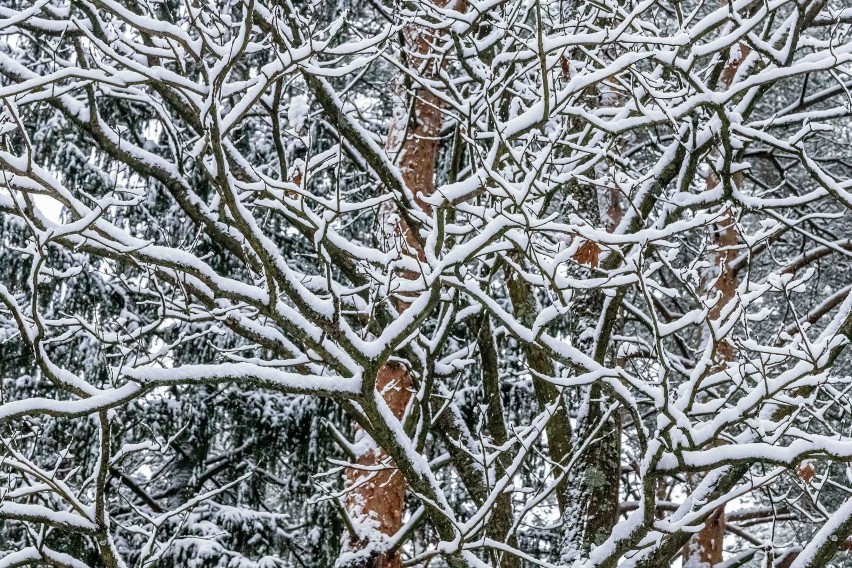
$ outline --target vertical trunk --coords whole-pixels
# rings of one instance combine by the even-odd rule
[[[356,534],[349,534],[343,545],[343,552],[337,566],[365,568],[402,568],[400,552],[388,550],[387,539],[392,536],[402,527],[406,484],[403,476],[393,465],[386,452],[380,447],[363,431],[359,431],[356,440],[359,451],[353,466],[346,469],[345,484],[348,490],[344,502],[347,514]],[[377,375],[376,388],[381,392],[386,403],[397,418],[401,419],[411,397],[411,378],[405,366],[397,363],[390,362],[381,367]]]
[[[591,549],[608,538],[618,519],[619,509],[619,491],[621,468],[621,421],[619,411],[609,412],[607,400],[599,384],[593,384],[582,393],[584,414],[578,417],[576,449],[579,454],[567,477],[572,502],[562,515],[564,530],[561,555],[563,562],[573,562],[586,556]],[[575,345],[589,356],[596,357],[595,332],[600,315],[604,309],[604,295],[600,289],[586,290],[575,304],[572,329]],[[576,198],[583,216],[597,224],[602,220],[597,192],[594,188],[586,186],[579,189]],[[574,260],[581,266],[577,269],[584,272],[597,268],[600,248],[596,243],[586,242],[577,250]],[[622,213],[619,193],[612,189],[605,197],[607,230],[613,231],[620,221]]]
[[[199,488],[198,476],[203,470],[209,452],[212,435],[211,424],[211,408],[208,402],[214,391],[209,386],[200,386],[197,390],[182,393],[188,400],[183,400],[181,415],[187,422],[182,425],[183,430],[173,443],[176,455],[169,494],[169,504],[173,507],[181,505],[193,497]]]
[[[547,435],[548,455],[551,461],[561,466],[565,464],[570,454],[572,430],[568,414],[564,404],[560,399],[562,395],[559,389],[552,383],[535,375],[554,376],[554,365],[545,350],[533,344],[525,344],[523,348],[528,366],[533,373],[532,382],[537,401],[542,408],[559,402],[559,405],[544,429]],[[508,274],[507,284],[515,318],[524,326],[531,328],[539,311],[538,301],[525,280],[516,274]],[[567,479],[563,478],[556,489],[556,496],[560,512],[564,511],[570,501]]]
[[[482,382],[487,403],[486,412],[486,422],[495,445],[501,446],[509,440],[508,430],[504,420],[504,414],[499,383],[499,375],[498,354],[489,317],[486,313],[479,331],[478,342],[482,364]],[[503,542],[517,549],[518,544],[516,536],[509,533],[513,523],[512,498],[510,493],[502,492],[495,502],[493,517],[486,530],[487,536],[499,542]],[[503,554],[495,550],[492,554],[493,565],[505,568],[516,568],[520,566],[520,559],[510,554]],[[511,462],[511,457],[503,452],[496,461],[496,476],[500,478],[505,476]]]
[[[578,451],[582,452],[569,473],[569,484],[574,498],[562,517],[565,530],[562,551],[562,561],[571,563],[586,556],[593,546],[597,546],[609,537],[618,519],[619,509],[619,499],[621,440],[621,421],[617,411],[607,415],[607,407],[599,385],[593,385],[587,390],[585,405],[587,413],[578,429]],[[581,451],[579,445],[589,443]]]
[[[683,566],[715,566],[723,561],[723,542],[725,531],[725,510],[723,506],[718,508],[708,517],[703,528],[695,535],[684,549]]]
[[[718,273],[712,288],[713,295],[719,294],[719,300],[709,313],[711,319],[718,319],[726,305],[735,297],[738,281],[737,273],[731,264],[736,257],[737,252],[735,248],[738,242],[735,213],[731,207],[726,207],[722,213],[712,236],[716,249],[713,260]],[[713,566],[723,562],[723,544],[725,533],[725,510],[724,505],[714,511],[706,520],[704,528],[695,535],[684,549],[683,556],[683,566]],[[726,89],[730,87],[742,61],[748,53],[748,47],[744,44],[739,44],[739,55],[730,59],[721,73],[720,80],[722,87]],[[725,339],[720,339],[715,347],[718,358],[718,366],[717,370],[734,358],[733,346]],[[722,181],[712,171],[707,178],[707,190],[714,190]],[[731,181],[738,186],[742,184],[742,174],[734,173]]]
[[[736,272],[731,265],[736,256],[736,246],[738,242],[734,213],[730,208],[726,208],[712,236],[717,250],[714,255],[714,264],[718,271],[718,277],[713,284],[712,292],[719,295],[718,301],[710,311],[710,318],[714,320],[718,319],[726,305],[735,297],[738,281]],[[684,566],[715,566],[723,561],[723,542],[725,534],[725,508],[723,504],[706,519],[704,528],[695,535],[684,549],[683,558]],[[725,339],[721,339],[715,346],[719,364],[713,371],[719,370],[734,357],[733,346]],[[708,189],[714,189],[718,184],[718,180],[712,174],[708,179]],[[742,177],[734,174],[734,182],[739,185]],[[697,482],[700,478],[694,477],[693,482]]]
[[[344,505],[356,534],[349,534],[343,545],[343,551],[337,566],[372,568],[402,568],[402,561],[399,551],[389,549],[387,539],[402,529],[406,486],[405,478],[393,465],[386,451],[373,442],[365,432],[359,432],[359,452],[352,467],[345,469],[347,494]],[[388,153],[394,155],[406,185],[415,196],[419,205],[428,212],[429,208],[419,197],[431,195],[435,190],[434,180],[439,147],[443,104],[439,97],[414,85],[410,102],[402,87],[400,92],[405,103],[397,105],[388,138]],[[442,63],[432,52],[437,38],[432,30],[409,26],[403,30],[403,48],[410,67],[428,78],[436,75]],[[398,363],[388,362],[378,370],[376,386],[397,419],[402,418],[410,400],[412,382],[408,370]],[[423,253],[411,230],[397,213],[396,204],[388,200],[381,212],[385,228],[408,245],[406,253],[422,257]],[[406,298],[397,298],[395,305],[400,314],[411,304]],[[449,0],[434,0],[438,7],[447,7]],[[402,274],[407,279],[417,278],[412,274]]]

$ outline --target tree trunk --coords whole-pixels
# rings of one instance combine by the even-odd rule
[[[388,549],[388,539],[402,529],[406,483],[402,474],[395,468],[386,451],[380,447],[363,431],[358,431],[358,452],[353,467],[346,468],[346,495],[344,505],[355,533],[345,538],[338,566],[365,568],[402,568],[402,561],[399,550]],[[428,213],[432,209],[421,199],[434,193],[436,164],[439,150],[443,103],[439,97],[428,91],[412,85],[410,96],[404,89],[404,81],[398,83],[401,101],[394,110],[394,119],[387,137],[387,152],[396,158],[403,180],[420,207]],[[435,77],[443,62],[432,54],[437,37],[433,30],[409,25],[403,32],[403,47],[410,67],[426,78]],[[376,387],[396,417],[401,420],[411,399],[412,381],[408,369],[399,363],[387,362],[378,371]],[[423,252],[411,229],[399,213],[397,202],[388,200],[383,206],[380,215],[387,236],[397,243],[406,245],[404,253],[423,258]],[[407,297],[397,297],[393,303],[401,314],[411,304]],[[451,2],[447,0],[435,0],[434,5],[445,9]],[[457,2],[456,10],[463,10],[464,2]],[[404,278],[414,278],[409,274],[400,274]]]
[[[711,237],[716,247],[714,255],[714,265],[719,272],[712,289],[714,295],[719,294],[719,300],[710,311],[709,315],[712,320],[718,319],[725,307],[736,295],[738,280],[737,272],[732,264],[737,255],[736,246],[738,242],[735,213],[731,207],[726,207]],[[724,504],[714,511],[705,522],[704,528],[695,535],[683,551],[683,566],[713,566],[723,562],[723,544],[725,533],[725,509]],[[742,61],[748,53],[748,47],[741,43],[739,56],[730,60],[720,76],[720,84],[726,89],[730,87]],[[718,365],[713,371],[719,370],[734,358],[733,345],[723,338],[715,347],[718,358]],[[721,180],[711,171],[707,178],[707,191],[716,190]],[[741,173],[734,173],[731,182],[740,187],[743,177]]]
[[[349,520],[356,533],[347,535],[338,565],[354,568],[402,568],[402,561],[398,551],[388,550],[387,538],[392,537],[402,527],[406,484],[403,476],[393,465],[386,452],[373,441],[363,430],[359,430],[356,440],[356,446],[359,450],[354,466],[346,468],[345,484],[347,489],[344,503]],[[393,361],[382,366],[377,375],[376,387],[397,419],[401,419],[411,398],[411,377],[405,366]]]
[[[621,418],[618,410],[608,412],[608,400],[599,384],[595,383],[584,389],[582,409],[578,421],[575,452],[579,452],[567,476],[570,503],[561,516],[564,529],[561,554],[562,562],[571,563],[587,556],[592,547],[598,545],[610,536],[619,514],[619,492],[621,468]],[[596,357],[595,332],[598,321],[604,309],[604,294],[599,289],[588,293],[574,305],[572,328],[575,345],[590,357]],[[597,190],[590,186],[581,186],[576,195],[581,214],[598,226],[602,220]],[[586,241],[578,250],[574,257],[580,271],[597,269],[601,248],[597,243]],[[605,194],[607,229],[612,232],[621,220],[622,212],[618,192],[612,191]]]
[[[560,389],[550,382],[537,376],[541,375],[550,377],[554,376],[554,365],[546,351],[534,344],[526,343],[523,347],[528,366],[532,372],[532,385],[540,409],[558,402],[559,404],[546,426],[548,456],[553,463],[560,466],[564,466],[570,455],[572,430],[570,421],[564,401],[559,400],[562,396]],[[526,281],[517,274],[509,273],[507,277],[507,284],[515,318],[525,327],[532,327],[540,308],[536,298]],[[570,501],[566,476],[557,486],[555,492],[560,513],[564,512]],[[561,471],[555,471],[557,476]]]

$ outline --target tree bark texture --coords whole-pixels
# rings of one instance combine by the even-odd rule
[[[396,105],[393,122],[387,137],[387,150],[397,164],[407,188],[414,194],[416,203],[428,214],[432,209],[421,199],[434,193],[436,170],[444,105],[440,98],[425,89],[406,85],[401,80],[398,85],[402,101]],[[349,516],[366,522],[387,538],[395,534],[403,527],[404,503],[406,484],[404,476],[395,468],[386,451],[374,443],[358,444],[361,451],[356,457],[355,465],[346,469],[347,497],[344,505]],[[349,535],[349,540],[345,542],[341,565],[369,568],[402,568],[402,559],[398,549],[390,550],[383,544],[377,544],[362,536]],[[376,387],[396,417],[401,420],[411,399],[412,379],[406,366],[395,362],[387,362],[378,370]],[[415,26],[408,26],[403,30],[405,57],[413,58],[412,64],[426,78],[436,76],[443,64],[442,59],[433,52],[437,38],[433,30]],[[391,237],[407,246],[402,252],[422,259],[423,250],[412,230],[398,212],[399,205],[393,200],[387,200],[380,211],[380,218]],[[403,313],[411,303],[407,297],[396,297],[393,302],[398,312]],[[435,0],[434,5],[440,8],[448,7],[453,0]],[[464,3],[455,0],[457,10],[463,11]],[[348,555],[344,553],[361,550],[362,554]],[[413,274],[400,274],[404,278],[414,278]],[[362,439],[368,438],[366,433],[358,432]],[[357,558],[355,564],[346,558]]]
[[[712,286],[712,292],[718,296],[718,300],[709,313],[711,320],[718,320],[726,306],[735,298],[738,284],[738,275],[733,263],[736,258],[739,239],[737,233],[735,211],[730,207],[725,207],[711,237],[715,250],[713,257],[714,267],[718,272]],[[684,549],[683,558],[684,566],[714,566],[723,562],[723,545],[725,533],[725,508],[723,504],[706,519],[704,528],[695,535]],[[744,44],[739,44],[740,54],[728,61],[720,77],[721,86],[726,89],[730,87],[741,64],[748,52],[748,47]],[[734,358],[733,345],[722,339],[715,344],[718,364],[714,372],[719,370]],[[715,190],[724,181],[711,171],[707,177],[707,191]],[[733,173],[729,181],[737,186],[742,185],[742,173]]]

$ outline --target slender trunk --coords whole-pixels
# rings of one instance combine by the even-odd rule
[[[375,443],[365,432],[359,430],[357,447],[359,451],[353,466],[346,468],[345,478],[346,495],[344,505],[354,533],[345,538],[338,566],[365,568],[402,568],[400,550],[388,547],[388,540],[402,528],[406,487],[405,478],[394,466],[386,451]],[[387,150],[396,160],[403,179],[421,207],[429,213],[430,208],[420,198],[432,194],[435,188],[434,181],[439,147],[443,104],[439,97],[413,85],[410,102],[403,88],[399,89],[404,103],[397,106],[387,140]],[[390,362],[379,368],[376,387],[396,417],[401,420],[411,399],[412,381],[409,372],[404,365]],[[409,26],[403,30],[403,50],[410,66],[426,78],[436,75],[441,66],[440,59],[433,55],[436,37],[432,30]],[[396,242],[405,243],[404,253],[423,258],[423,252],[411,229],[398,213],[396,202],[386,201],[380,213],[385,229]],[[396,309],[401,313],[410,306],[410,299],[403,297],[395,300]],[[450,3],[446,0],[435,0],[436,6],[445,7]],[[401,274],[402,278],[415,279],[416,274]]]
[[[210,407],[207,403],[212,393],[211,387],[201,386],[195,391],[182,394],[189,399],[184,402],[181,416],[185,418],[185,422],[182,426],[183,430],[172,443],[177,455],[175,459],[171,485],[168,490],[170,506],[175,507],[181,505],[193,497],[199,489],[198,477],[204,469],[204,465],[209,453],[212,435]]]
[[[712,238],[717,249],[714,255],[715,266],[718,271],[718,277],[713,284],[712,289],[714,295],[718,294],[719,299],[709,313],[711,320],[718,320],[726,305],[735,298],[738,280],[736,272],[731,265],[736,257],[736,246],[738,242],[734,213],[731,208],[726,208],[723,213]],[[723,504],[708,516],[703,527],[684,548],[683,557],[684,566],[713,566],[723,562],[723,544],[725,533],[725,508]],[[713,371],[720,371],[734,356],[733,345],[724,338],[716,342],[717,364]],[[712,174],[708,179],[708,189],[714,189],[718,184],[718,180]],[[700,482],[700,476],[691,476],[692,483]],[[734,182],[739,184],[742,176],[734,175]]]
[[[360,450],[353,466],[346,468],[346,483],[347,491],[344,503],[349,521],[356,534],[347,535],[338,565],[350,568],[402,568],[402,561],[398,551],[389,550],[388,541],[402,527],[406,484],[403,476],[394,466],[387,453],[372,440],[363,430],[359,430],[356,439],[356,447]],[[401,419],[411,398],[411,377],[405,365],[389,362],[382,366],[377,375],[376,388],[381,392],[386,403],[397,418]]]
[[[553,362],[545,350],[534,344],[526,343],[523,348],[527,363],[532,373],[532,382],[535,396],[541,408],[558,403],[555,411],[546,426],[548,458],[560,467],[566,464],[571,452],[571,444],[572,428],[560,389],[540,376],[553,377],[555,372]],[[526,281],[517,274],[508,274],[507,284],[515,318],[525,327],[532,327],[536,317],[540,310],[537,300]],[[560,512],[564,512],[570,502],[569,488],[566,477],[562,478],[555,491]],[[561,472],[555,471],[556,476]]]
[[[715,268],[718,272],[712,286],[712,293],[719,296],[718,301],[710,311],[710,318],[717,321],[724,309],[735,296],[738,283],[737,270],[731,265],[737,255],[738,238],[735,211],[728,205],[722,213],[711,238],[715,247],[713,262]],[[690,541],[683,551],[683,566],[713,566],[723,562],[723,544],[725,533],[725,508],[723,504],[707,518],[704,526]],[[724,89],[730,88],[741,63],[749,51],[745,44],[739,44],[740,54],[729,61],[720,75],[720,82]],[[734,358],[733,345],[724,338],[716,342],[715,348],[718,359],[715,371],[719,370]],[[707,178],[707,189],[712,192],[722,181],[711,171]],[[729,180],[737,186],[742,184],[742,174],[734,173]]]
[[[573,562],[586,556],[591,549],[609,537],[619,515],[619,492],[621,468],[621,420],[619,411],[609,409],[609,401],[598,383],[585,388],[583,395],[582,413],[578,418],[576,444],[576,460],[568,474],[567,480],[571,498],[570,505],[562,514],[564,530],[561,555],[562,562]],[[592,357],[596,355],[595,331],[600,317],[604,310],[604,295],[600,289],[587,290],[576,302],[573,311],[572,333],[576,346]],[[602,219],[596,190],[586,185],[578,190],[576,199],[584,217],[599,225]],[[578,250],[574,258],[582,272],[597,268],[601,246],[593,242],[585,242]],[[619,192],[612,190],[605,195],[607,229],[612,231],[621,220],[622,212]]]
[[[477,338],[482,361],[482,381],[487,402],[486,413],[486,422],[495,445],[503,446],[509,438],[499,384],[498,354],[489,317],[486,313]],[[513,523],[512,498],[510,493],[502,492],[495,502],[493,517],[486,530],[487,536],[499,542],[504,542],[515,549],[518,545],[516,534],[509,534]],[[520,566],[520,560],[515,556],[494,550],[491,555],[495,565],[504,568],[516,568]],[[495,467],[497,479],[505,476],[511,462],[511,457],[506,453],[501,453],[496,462]]]

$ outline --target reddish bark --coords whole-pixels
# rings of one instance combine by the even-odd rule
[[[706,521],[703,529],[697,533],[693,540],[685,549],[684,567],[689,562],[691,566],[697,561],[705,566],[713,566],[722,562],[723,558],[723,541],[725,533],[725,514],[724,505],[715,510]]]
[[[412,105],[399,105],[389,133],[387,144],[389,153],[396,158],[403,179],[420,207],[428,213],[432,209],[421,198],[434,194],[434,182],[439,147],[443,105],[439,97],[422,88],[414,88]],[[362,467],[351,467],[346,469],[346,485],[349,489],[345,503],[348,514],[368,521],[382,534],[390,537],[402,529],[406,482],[382,448],[371,443],[356,458],[356,464]],[[396,417],[401,420],[411,397],[411,378],[406,368],[401,364],[390,362],[382,366],[378,373],[376,386]],[[426,78],[435,77],[443,62],[433,54],[436,37],[434,31],[412,26],[404,29],[404,47],[408,53],[410,66]],[[397,203],[388,200],[380,213],[385,224],[392,221],[395,226],[390,227],[393,237],[400,237],[407,246],[404,253],[423,258],[423,251],[411,229],[399,213]],[[398,550],[389,552],[380,545],[373,554],[361,555],[361,566],[372,568],[401,568],[402,560]],[[350,539],[348,545],[349,551],[357,551],[373,544],[363,537]],[[411,304],[406,297],[396,297],[394,305],[401,314]],[[451,0],[435,0],[434,5],[447,8]],[[363,468],[374,469],[382,463],[388,467],[379,471],[368,471]],[[400,274],[402,278],[415,279],[416,274]],[[464,10],[464,2],[457,2],[456,10]],[[406,116],[406,109],[411,107],[411,116]]]
[[[573,256],[573,260],[579,264],[591,267],[591,268],[596,269],[599,264],[599,258],[601,251],[600,245],[593,241],[585,241],[578,249]]]
[[[710,319],[718,319],[729,302],[735,298],[738,282],[737,272],[732,266],[737,254],[738,235],[732,210],[728,207],[722,214],[713,237],[716,247],[714,263],[718,269],[718,276],[713,285],[714,291],[719,293],[718,301],[710,311]],[[704,528],[695,535],[689,545],[684,548],[684,566],[698,562],[705,566],[713,566],[723,561],[723,542],[725,534],[725,508],[723,504],[712,513],[705,523]],[[718,364],[714,371],[720,371],[723,366],[734,358],[733,345],[725,339],[720,339],[715,346]],[[720,181],[711,173],[707,181],[708,190],[715,188]],[[741,175],[734,174],[734,183],[741,184]]]
[[[718,270],[718,276],[713,285],[714,291],[719,293],[718,301],[710,311],[710,319],[718,319],[729,302],[735,298],[738,282],[737,270],[732,265],[737,255],[736,247],[739,242],[734,211],[728,206],[722,213],[714,231],[713,238],[716,249],[714,256],[714,263]],[[707,520],[704,527],[684,549],[684,565],[700,562],[702,565],[713,566],[723,561],[723,542],[725,534],[725,509],[724,505],[714,511]],[[739,53],[730,58],[720,77],[720,82],[725,89],[730,87],[742,62],[748,54],[750,48],[741,42],[737,47]],[[733,345],[725,339],[720,339],[715,346],[719,369],[734,358]],[[712,190],[719,186],[720,180],[712,171],[707,178],[707,189]],[[741,185],[743,178],[741,172],[732,175],[734,185]]]

